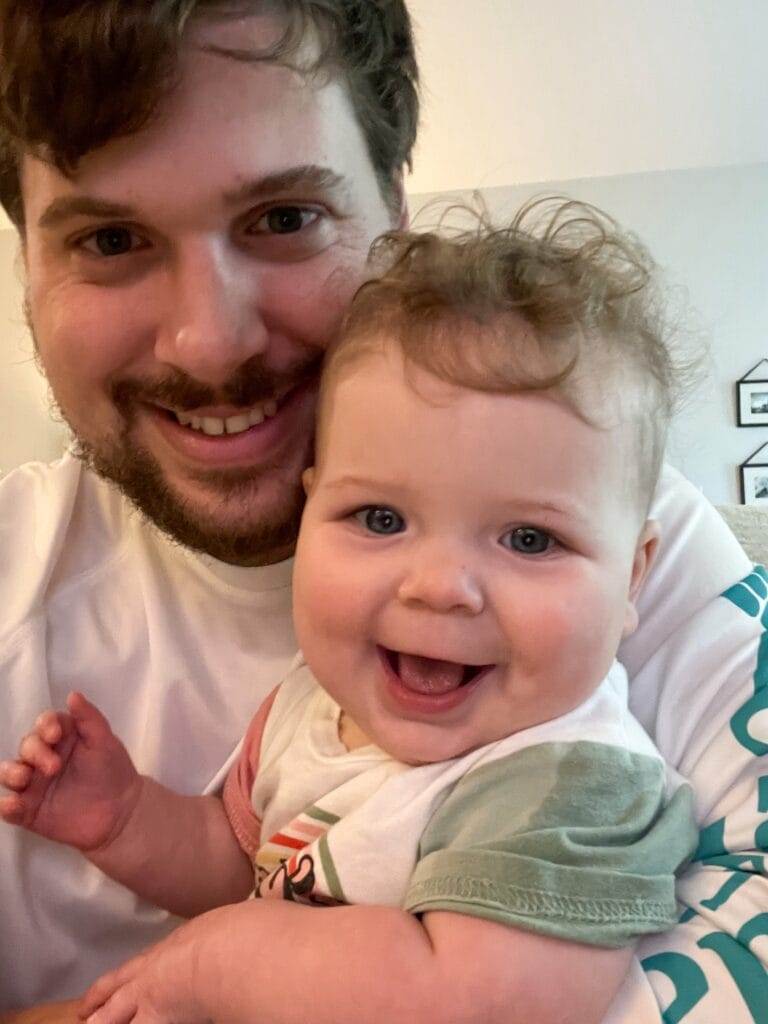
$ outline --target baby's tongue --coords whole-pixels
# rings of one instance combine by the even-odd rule
[[[428,695],[436,695],[450,692],[460,687],[464,674],[464,666],[456,663],[407,654],[398,654],[398,673],[401,681],[409,690]]]

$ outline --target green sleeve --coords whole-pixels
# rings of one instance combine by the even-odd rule
[[[641,935],[665,930],[676,923],[675,873],[692,853],[697,839],[691,788],[683,784],[667,802],[665,798],[665,769],[660,759],[608,745],[587,741],[536,745],[487,764],[466,775],[452,790],[425,829],[404,907],[414,913],[441,910],[468,914],[573,941],[616,947],[628,944]]]

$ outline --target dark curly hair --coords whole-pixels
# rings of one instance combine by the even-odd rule
[[[236,60],[288,62],[311,32],[318,42],[317,57],[310,70],[339,74],[346,83],[384,197],[391,202],[396,174],[410,161],[418,122],[418,74],[410,19],[403,0],[150,0],[132,4],[122,0],[0,0],[0,201],[13,222],[22,229],[24,219],[19,170],[21,156],[29,151],[51,162],[66,174],[72,173],[83,156],[115,138],[137,132],[151,119],[164,99],[177,85],[179,50],[190,21],[218,21],[262,14],[277,16],[284,28],[281,38],[267,50],[216,50]]]

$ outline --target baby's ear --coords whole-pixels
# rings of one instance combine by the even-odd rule
[[[638,623],[638,615],[636,607],[636,600],[657,553],[660,534],[659,523],[655,520],[647,520],[640,533],[634,555],[628,595],[623,637],[629,636],[636,630]]]
[[[306,496],[309,497],[315,477],[315,467],[309,467],[302,472],[302,483]]]

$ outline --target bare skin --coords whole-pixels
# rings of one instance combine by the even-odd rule
[[[44,1004],[25,1010],[3,1014],[0,1018],[0,1024],[77,1024],[81,1019],[78,1012],[80,1000],[71,1000],[62,1002]]]

